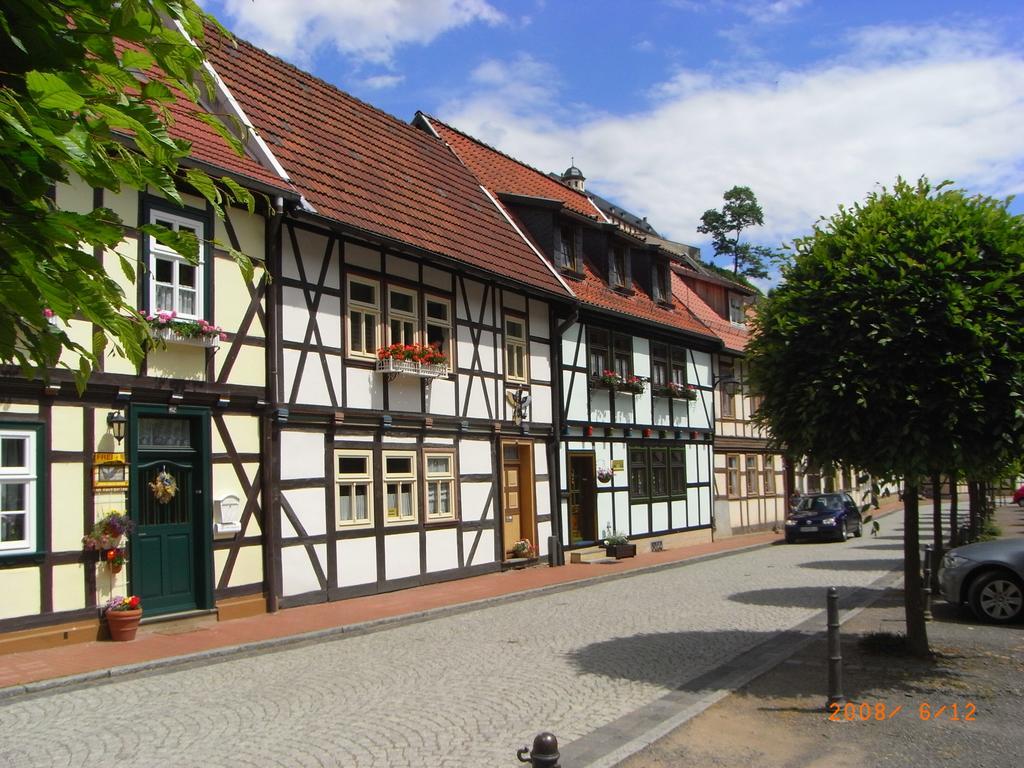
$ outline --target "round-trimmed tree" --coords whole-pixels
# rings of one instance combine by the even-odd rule
[[[879,477],[901,477],[905,485],[905,573],[908,643],[917,654],[929,652],[920,593],[917,493],[918,478],[955,468],[985,476],[1024,453],[1024,220],[1009,213],[1007,201],[969,195],[944,183],[934,187],[924,178],[913,184],[903,180],[818,223],[813,234],[794,243],[794,262],[783,270],[783,282],[759,308],[749,349],[753,384],[765,396],[758,418],[790,452],[824,462],[864,469]]]

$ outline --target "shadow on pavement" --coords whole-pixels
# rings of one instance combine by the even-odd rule
[[[902,551],[904,548],[903,544],[892,543],[894,544],[875,544],[858,546],[858,549],[876,549],[895,550]]]
[[[895,558],[888,559],[870,559],[843,561],[815,561],[799,563],[799,567],[812,569],[827,570],[886,571],[902,568],[902,560]]]
[[[825,610],[828,584],[823,582],[822,586],[814,587],[797,587],[754,590],[736,593],[729,596],[729,600],[747,605],[810,608]],[[848,587],[838,589],[843,609],[865,606],[883,593],[883,589],[863,587]]]

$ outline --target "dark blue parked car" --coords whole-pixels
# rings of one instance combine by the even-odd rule
[[[803,539],[844,541],[852,536],[860,537],[863,532],[862,518],[858,507],[847,492],[810,494],[803,497],[796,509],[787,519],[785,525],[785,537],[788,544]]]

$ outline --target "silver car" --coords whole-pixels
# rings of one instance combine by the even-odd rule
[[[952,549],[943,558],[939,572],[941,591],[947,601],[960,605],[967,603],[979,620],[997,623],[1007,623],[1020,619],[1024,610],[1024,538],[1009,538],[966,545]]]

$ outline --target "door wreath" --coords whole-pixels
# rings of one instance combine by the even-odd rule
[[[157,502],[163,504],[170,502],[175,497],[177,490],[177,483],[173,476],[167,472],[165,468],[162,468],[155,478],[149,485]]]

